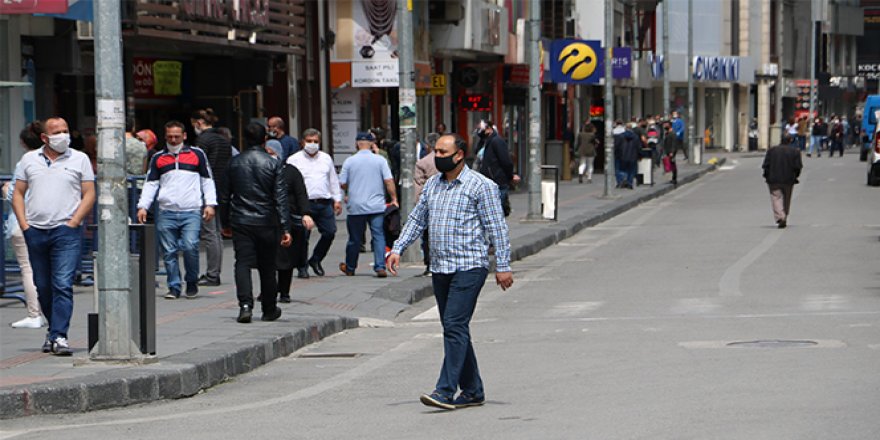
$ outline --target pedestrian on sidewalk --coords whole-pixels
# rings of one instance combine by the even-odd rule
[[[809,150],[806,157],[810,157],[815,149],[817,157],[821,157],[822,145],[824,144],[827,133],[827,126],[823,121],[821,117],[817,117],[814,122],[811,132],[811,142]]]
[[[479,168],[479,172],[497,184],[499,189],[499,196],[502,204],[504,216],[509,216],[511,212],[509,197],[510,186],[519,183],[520,177],[514,173],[514,166],[509,151],[507,143],[497,132],[492,121],[481,121],[477,129],[477,134],[480,139],[478,149],[482,148],[483,152]]]
[[[787,226],[793,189],[794,185],[798,183],[798,178],[802,168],[802,162],[800,152],[793,144],[795,139],[787,133],[783,139],[783,144],[772,147],[767,151],[762,165],[764,177],[771,195],[771,204],[777,225],[781,229]]]
[[[680,139],[676,136],[671,124],[667,122],[664,125],[663,150],[665,155],[664,162],[664,172],[672,172],[670,183],[677,186],[677,175],[676,152],[679,148]]]
[[[155,200],[158,204],[156,229],[163,255],[167,278],[168,290],[164,298],[172,300],[180,297],[182,284],[178,256],[178,251],[183,254],[187,298],[194,298],[198,295],[199,265],[199,235],[203,222],[214,219],[217,202],[216,190],[208,158],[203,150],[185,144],[186,136],[184,124],[173,120],[165,124],[166,147],[151,158],[145,184],[137,205],[138,209],[137,218],[140,223],[146,223],[149,209]]]
[[[417,161],[413,179],[417,203],[420,197],[425,184],[429,178],[439,172],[435,165],[435,155],[434,148],[438,139],[443,134],[439,133],[429,133],[426,137],[428,149],[428,154]],[[430,244],[428,227],[424,229],[421,240],[421,243],[425,268],[422,276],[430,276]]]
[[[504,290],[512,286],[513,280],[510,264],[510,248],[508,227],[505,221],[496,184],[465,166],[467,144],[456,135],[444,135],[438,141],[435,148],[435,164],[440,173],[428,179],[418,203],[410,214],[401,235],[389,253],[387,265],[392,274],[397,274],[401,254],[419,237],[424,229],[430,230],[432,256],[431,265],[433,290],[443,326],[444,344],[444,358],[439,378],[434,391],[419,398],[423,404],[446,409],[453,409],[484,404],[485,398],[484,390],[471,340],[469,325],[489,269],[488,250],[490,245],[495,246],[496,266],[496,283]]]
[[[579,159],[578,177],[579,183],[583,183],[584,175],[586,172],[588,184],[592,182],[592,177],[594,169],[593,165],[596,154],[596,144],[595,127],[590,121],[586,121],[582,130],[577,137],[577,151]]]
[[[309,215],[314,221],[317,229],[321,236],[313,250],[312,255],[307,261],[307,265],[303,265],[298,268],[298,278],[309,278],[308,267],[311,267],[315,274],[323,277],[325,273],[321,264],[328,252],[335,237],[337,229],[335,216],[341,215],[342,209],[342,196],[338,178],[332,157],[320,150],[321,133],[317,130],[310,127],[304,131],[302,137],[304,148],[287,159],[287,163],[296,167],[303,175],[309,199]],[[308,247],[310,232],[306,230],[305,235],[306,239],[302,245]]]
[[[283,153],[281,157],[282,164],[292,155],[301,150],[302,147],[299,141],[285,132],[285,124],[283,119],[277,116],[273,116],[268,119],[267,124],[269,138],[279,141],[283,148]]]
[[[284,184],[282,162],[273,158],[265,150],[266,128],[258,122],[251,122],[244,128],[243,139],[247,148],[230,162],[225,187],[221,193],[223,195],[221,217],[223,228],[232,235],[235,258],[235,283],[240,310],[237,323],[251,323],[254,303],[251,269],[257,269],[260,273],[262,321],[275,321],[281,316],[281,310],[277,305],[276,259],[278,246],[289,247],[292,241],[287,194],[287,189]]]
[[[361,132],[356,135],[357,153],[344,161],[339,178],[342,188],[347,191],[347,209],[348,213],[346,221],[348,236],[345,255],[345,262],[340,263],[339,268],[346,276],[354,276],[357,267],[362,238],[369,224],[374,260],[373,269],[377,277],[384,279],[387,275],[385,264],[385,247],[384,218],[386,207],[386,191],[390,199],[390,205],[398,206],[394,179],[386,161],[380,156],[372,153],[372,148],[375,138],[369,132]]]
[[[41,308],[49,323],[49,330],[41,351],[67,357],[72,354],[68,340],[68,333],[73,307],[73,283],[77,264],[81,258],[81,233],[83,220],[91,211],[95,201],[94,173],[89,158],[84,153],[70,149],[70,136],[67,122],[58,116],[46,120],[40,135],[43,146],[24,155],[15,170],[15,188],[13,196],[13,209],[26,243]]]
[[[642,142],[634,130],[637,125],[631,123],[620,135],[615,137],[614,150],[614,156],[618,161],[618,181],[617,188],[623,188],[634,189],[634,183],[638,160]]]
[[[288,163],[284,165],[282,172],[285,187],[287,191],[288,209],[290,216],[291,231],[293,243],[287,247],[279,246],[278,255],[276,261],[277,267],[279,303],[291,303],[290,290],[294,269],[305,265],[307,260],[307,247],[296,243],[306,241],[306,232],[311,230],[314,226],[314,220],[308,215],[309,203],[308,196],[303,176],[296,167]]]
[[[27,313],[26,317],[10,324],[14,328],[28,328],[37,329],[46,325],[46,321],[43,317],[31,266],[26,241],[15,215],[10,215],[6,223],[5,228],[6,239],[10,240],[20,269],[21,280],[26,302]],[[19,137],[21,145],[24,149],[31,151],[39,149],[42,145],[41,135],[44,130],[40,121],[34,121],[26,126],[20,133]],[[12,201],[14,196],[15,182],[14,180],[5,184],[2,191],[8,201]],[[25,206],[27,206],[30,193],[25,193]],[[18,170],[21,160],[14,167]]]
[[[225,183],[226,169],[232,156],[228,141],[215,126],[218,119],[211,108],[195,111],[191,118],[191,123],[197,136],[194,144],[204,152],[214,179],[215,192],[220,199],[220,190]],[[221,282],[220,276],[222,264],[223,244],[218,218],[214,216],[209,219],[203,219],[201,224],[200,239],[206,250],[206,272],[199,276],[198,286],[219,286]]]

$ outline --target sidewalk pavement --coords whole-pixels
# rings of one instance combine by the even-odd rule
[[[382,279],[371,276],[371,253],[361,254],[358,275],[346,278],[336,267],[343,258],[347,237],[344,219],[340,217],[335,241],[323,265],[328,276],[293,280],[292,304],[280,304],[284,313],[277,322],[236,323],[238,307],[232,278],[234,258],[231,243],[226,242],[221,286],[202,289],[196,299],[164,300],[165,276],[157,277],[161,284],[156,290],[156,336],[157,356],[148,362],[134,364],[90,361],[87,350],[87,314],[96,310],[94,288],[75,288],[75,308],[69,333],[74,355],[72,359],[44,354],[40,351],[46,329],[14,329],[5,326],[27,315],[23,304],[8,299],[0,302],[0,419],[39,414],[80,412],[190,396],[335,333],[371,323],[392,320],[411,304],[432,295],[431,277],[421,277],[425,267],[414,263],[402,268],[399,276]],[[559,219],[555,222],[524,222],[529,196],[522,191],[511,195],[512,213],[509,220],[513,262],[532,255],[584,229],[613,217],[639,204],[674,190],[660,171],[655,172],[656,185],[614,190],[614,198],[602,199],[604,175],[595,175],[592,183],[562,182],[559,193]],[[711,165],[689,166],[681,161],[679,175],[679,186],[689,183],[715,168]],[[313,232],[311,247],[317,241]],[[254,273],[255,289],[258,276]]]

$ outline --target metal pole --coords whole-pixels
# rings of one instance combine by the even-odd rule
[[[687,73],[688,77],[688,126],[687,141],[691,151],[690,159],[692,164],[697,164],[701,163],[701,157],[698,157],[700,153],[698,146],[695,142],[695,120],[694,99],[693,60],[694,56],[693,51],[693,0],[688,0],[688,69]]]
[[[613,164],[614,160],[613,153],[613,136],[614,102],[612,68],[612,57],[614,33],[614,17],[613,0],[605,0],[605,77],[604,75],[605,85],[604,115],[605,121],[605,161],[604,165],[605,183],[603,193],[603,197],[607,198],[612,197],[612,193],[611,189],[614,169]]]
[[[815,1],[811,6],[811,23],[810,30],[811,28],[810,45],[810,81],[809,88],[810,86],[809,105],[809,119],[811,128],[815,118],[814,116],[815,86],[815,76],[816,54],[816,31],[815,8]]]
[[[319,44],[318,59],[319,75],[318,79],[321,108],[321,126],[322,140],[324,143],[324,151],[329,153],[332,151],[333,139],[331,128],[331,117],[329,97],[329,86],[328,57],[329,47]],[[326,9],[328,4],[326,0],[317,1],[319,41],[325,41],[327,26],[325,25],[326,15]]]
[[[120,15],[120,3],[115,0],[95,0],[94,5],[95,85],[98,144],[98,235],[101,245],[97,255],[97,274],[99,329],[99,342],[89,356],[96,360],[131,360],[141,355],[132,337],[130,285],[130,264],[128,246],[129,240],[124,140],[125,110]]]
[[[410,210],[414,207],[416,198],[414,192],[413,175],[416,159],[416,138],[415,130],[417,122],[414,58],[413,51],[413,35],[412,22],[413,4],[412,0],[398,0],[399,70],[399,107],[401,150],[401,180],[399,200],[402,219],[407,219]],[[415,252],[408,249],[402,256],[403,262],[413,262],[417,260]]]
[[[528,134],[529,138],[528,196],[528,205],[527,220],[542,220],[541,205],[541,182],[542,178],[541,165],[542,160],[541,149],[541,91],[540,76],[541,72],[540,47],[541,33],[540,29],[541,19],[541,1],[531,0],[529,12],[529,42],[528,47],[529,77],[529,100],[528,104],[529,124]]]
[[[662,21],[663,24],[662,39],[663,61],[661,65],[663,76],[663,111],[664,117],[669,117],[671,112],[670,91],[670,80],[668,72],[669,46],[669,18],[668,14],[669,6],[669,0],[663,0]]]

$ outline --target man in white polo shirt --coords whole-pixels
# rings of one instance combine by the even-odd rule
[[[44,143],[42,148],[25,153],[15,171],[15,191],[13,197],[13,209],[22,231],[27,245],[35,283],[43,312],[49,322],[49,330],[42,348],[43,352],[67,357],[72,354],[67,338],[73,307],[73,281],[81,250],[81,223],[95,204],[95,178],[89,158],[82,152],[69,149],[70,137],[67,122],[61,118],[48,118],[45,123],[41,138]],[[29,191],[30,195],[25,205],[25,193]]]

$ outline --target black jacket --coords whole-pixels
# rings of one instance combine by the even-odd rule
[[[767,184],[797,184],[799,175],[802,168],[802,163],[800,151],[796,148],[790,145],[779,145],[771,148],[766,153],[762,167],[763,169],[763,176]]]
[[[302,174],[294,165],[286,164],[283,168],[282,174],[288,195],[288,203],[293,239],[293,245],[286,248],[280,247],[276,257],[276,264],[279,270],[289,270],[295,267],[304,267],[307,263],[308,255],[308,241],[305,234],[305,230],[302,226],[302,216],[308,213],[309,207],[309,201],[306,188]]]
[[[284,181],[282,163],[266,153],[262,146],[251,146],[231,160],[226,174],[225,187],[221,197],[221,220],[224,227],[236,225],[261,226],[280,226],[283,232],[290,232],[290,215],[287,191]]]
[[[636,162],[639,158],[639,151],[642,145],[639,137],[631,130],[627,129],[624,133],[614,137],[614,153],[616,158],[624,162]]]
[[[510,184],[514,175],[512,162],[506,141],[497,134],[493,132],[489,137],[485,138],[482,142],[484,149],[479,171],[482,174],[495,182],[498,186],[506,186]]]
[[[225,186],[226,170],[231,159],[231,143],[215,128],[210,128],[202,133],[197,137],[195,145],[203,150],[206,155],[214,178],[215,188],[217,190],[218,200],[221,196],[221,191]]]

